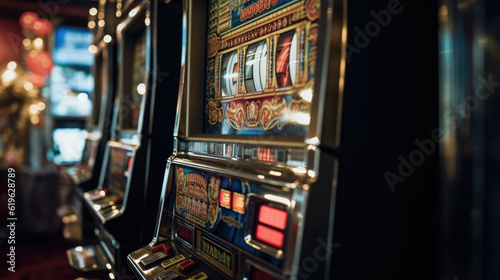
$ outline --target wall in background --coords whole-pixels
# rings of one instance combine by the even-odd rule
[[[22,41],[24,37],[20,26],[18,20],[10,19],[0,19],[0,67],[4,66],[10,61],[22,62]]]

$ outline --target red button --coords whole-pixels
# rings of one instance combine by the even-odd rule
[[[179,266],[179,270],[180,272],[184,272],[192,268],[196,265],[196,262],[194,260],[190,259],[184,261],[177,266]]]
[[[152,252],[155,253],[162,251],[167,255],[170,255],[172,253],[173,249],[169,246],[165,244],[158,244],[160,245],[156,245],[151,248]]]

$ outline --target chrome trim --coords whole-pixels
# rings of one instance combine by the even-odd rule
[[[240,179],[243,179],[266,185],[273,185],[281,187],[285,190],[289,190],[296,188],[300,188],[301,184],[306,184],[310,182],[310,179],[305,172],[305,176],[287,168],[276,168],[277,172],[281,173],[280,176],[273,175],[269,173],[268,166],[257,166],[241,162],[233,163],[216,158],[211,158],[210,160],[192,157],[191,155],[185,154],[178,154],[173,160],[173,164],[190,167],[220,174]]]
[[[161,226],[161,221],[167,217],[163,217],[163,212],[165,201],[171,189],[171,184],[173,168],[171,169],[172,162],[175,156],[170,156],[167,161],[164,176],[159,204],[158,213],[155,227],[154,236],[150,244],[154,244],[160,239],[159,234]],[[173,213],[171,217],[173,223],[173,221]],[[173,228],[173,224],[169,227]]]
[[[117,105],[117,112],[113,122],[114,132],[120,137],[120,133],[123,131],[135,131],[138,137],[141,137],[141,133],[143,130],[144,119],[150,116],[144,116],[146,112],[146,104],[150,98],[151,92],[150,88],[151,76],[151,70],[149,66],[151,63],[151,57],[152,25],[146,25],[143,19],[151,8],[148,0],[144,0],[131,10],[137,9],[136,15],[132,17],[128,16],[121,22],[117,26],[116,32],[119,51],[118,52],[118,65],[120,69],[118,77],[117,93],[115,99],[115,105]],[[128,48],[124,39],[124,36],[131,27],[137,21],[141,21],[144,26],[144,31],[146,34],[146,48],[147,50],[145,60],[145,83],[147,87],[146,93],[141,98],[140,110],[137,129],[123,129],[121,124],[120,113],[120,109],[122,106],[125,94],[124,83],[125,79],[131,77],[125,77],[124,68],[130,66],[122,64],[126,54],[122,53],[124,48]],[[135,142],[130,142],[130,144],[137,144]],[[148,119],[148,126],[150,122]]]
[[[321,15],[319,20],[318,49],[316,61],[314,92],[311,105],[311,119],[307,136],[304,142],[313,145],[320,145],[332,148],[337,148],[340,143],[340,134],[342,105],[346,60],[347,28],[347,0],[321,0]],[[334,131],[326,127],[324,123],[332,120],[336,123]],[[326,100],[334,102],[335,108],[326,107],[331,103]],[[327,113],[332,110],[336,111],[335,114]]]

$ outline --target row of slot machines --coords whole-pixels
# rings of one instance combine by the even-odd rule
[[[110,279],[209,279],[329,279],[330,271],[338,163],[335,152],[339,145],[340,118],[344,78],[346,28],[345,1],[287,0],[131,1],[100,1],[96,18],[106,21],[96,33],[96,86],[93,116],[96,133],[88,139],[82,164],[75,167],[70,175],[76,186],[79,198],[85,206],[95,243],[67,250],[69,265],[82,272],[104,271]]]

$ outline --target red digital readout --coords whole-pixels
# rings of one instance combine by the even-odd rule
[[[192,244],[193,240],[193,234],[192,230],[185,226],[181,224],[178,224],[178,229],[177,234],[181,237],[188,242]]]
[[[286,228],[287,213],[286,211],[274,208],[264,205],[263,204],[260,208],[259,216],[258,217],[258,221],[267,225],[283,230]]]
[[[234,211],[241,214],[245,214],[245,202],[246,198],[245,195],[238,193],[233,193],[232,202],[232,207],[233,211]]]
[[[263,225],[259,224],[256,229],[256,237],[258,240],[263,242],[280,249],[283,247],[284,235],[282,232],[273,229]]]
[[[231,209],[231,192],[227,190],[221,188],[219,198],[220,202],[220,206],[223,207],[230,209]]]

